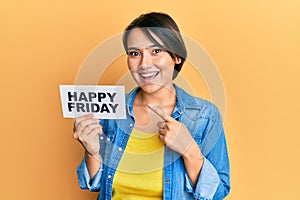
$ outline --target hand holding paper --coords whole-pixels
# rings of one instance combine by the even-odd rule
[[[73,137],[79,141],[82,145],[88,154],[93,157],[99,161],[100,161],[99,151],[100,149],[99,134],[102,134],[102,128],[100,124],[99,123],[99,119],[95,119],[93,118],[93,114],[89,114],[78,118],[76,118],[73,129],[74,133]]]

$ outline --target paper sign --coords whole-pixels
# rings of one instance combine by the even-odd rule
[[[60,85],[60,92],[63,114],[64,118],[76,118],[86,114],[93,113],[95,118],[104,119],[122,119],[126,118],[125,103],[125,86],[107,86],[85,85]]]

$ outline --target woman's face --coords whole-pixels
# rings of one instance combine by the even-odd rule
[[[179,64],[181,61],[180,57],[173,59],[167,51],[161,48],[156,45],[145,35],[141,29],[135,27],[129,34],[127,42],[128,50],[128,54],[127,63],[130,70],[134,79],[144,92],[153,93],[159,90],[165,86],[171,87],[172,83],[173,73],[175,64]],[[163,46],[163,42],[157,36],[153,34],[152,36]]]

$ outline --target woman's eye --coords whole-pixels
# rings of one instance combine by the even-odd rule
[[[157,54],[161,52],[161,49],[154,49],[153,52],[155,54]]]
[[[139,53],[135,51],[132,51],[128,53],[130,54],[128,55],[133,56],[139,56]]]

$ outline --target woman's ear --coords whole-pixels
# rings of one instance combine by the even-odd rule
[[[180,64],[182,60],[181,58],[176,56],[175,59],[175,64]]]

